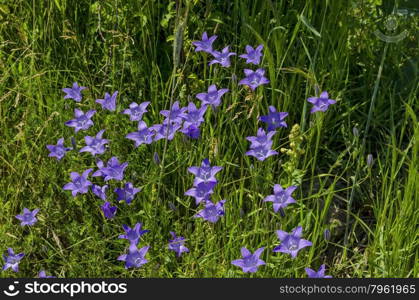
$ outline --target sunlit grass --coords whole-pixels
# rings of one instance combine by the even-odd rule
[[[418,221],[419,217],[419,148],[417,64],[418,60],[417,16],[401,17],[398,24],[409,36],[397,44],[386,44],[373,33],[382,20],[377,14],[372,0],[358,6],[350,1],[193,1],[178,1],[179,7],[172,1],[33,1],[0,3],[0,221],[0,251],[5,252],[8,247],[27,254],[20,264],[20,273],[2,272],[0,277],[34,277],[41,270],[60,277],[306,277],[305,266],[317,270],[321,264],[326,263],[327,273],[335,277],[417,277],[419,273]],[[114,156],[129,163],[124,178],[142,189],[131,205],[119,204],[116,218],[105,220],[100,210],[101,200],[91,193],[74,197],[62,189],[70,173],[96,167],[95,159],[88,153],[77,153],[85,145],[83,136],[95,134],[105,128],[105,137],[110,140],[109,148],[100,158],[105,161]],[[163,121],[158,112],[178,100],[183,107],[190,101],[199,102],[195,95],[206,90],[211,83],[229,90],[216,111],[209,109],[198,141],[190,140],[178,133],[173,141],[160,141],[137,148],[125,136],[137,128],[122,112],[132,102],[150,101],[149,112],[142,117],[149,126]],[[227,45],[240,55],[246,45],[264,44],[262,65],[271,83],[252,91],[238,84],[247,65],[238,57],[232,57],[232,67],[207,66],[210,56],[193,50],[192,41],[199,39],[203,31],[219,35],[213,47],[220,50]],[[215,225],[193,217],[198,209],[193,198],[183,195],[192,186],[193,178],[186,168],[200,163],[205,158],[224,169],[217,175],[219,182],[212,197],[214,202],[226,199],[226,215]],[[250,148],[246,137],[254,135],[262,124],[257,117],[267,114],[269,105],[288,112],[287,127],[278,129],[272,146],[279,154],[261,162],[244,154]],[[139,246],[150,245],[149,263],[138,269],[127,270],[116,258],[127,250],[127,242],[118,238],[124,224],[131,226],[140,221],[151,232],[143,236]],[[279,244],[275,230],[289,231],[299,225],[304,227],[304,238],[313,242],[313,246],[303,249],[295,260],[284,254],[271,252]],[[299,186],[293,196],[298,202],[287,207],[283,217],[262,200],[271,193],[274,184]],[[261,257],[268,263],[252,275],[245,275],[230,262],[240,257],[240,247],[253,251],[262,246],[267,247]],[[63,122],[72,119],[75,106],[83,110],[97,109],[93,125],[88,131],[76,133]],[[311,104],[305,100],[326,89],[337,102],[325,113],[310,114]],[[71,137],[75,138],[78,150],[69,152],[60,162],[48,157],[47,144],[54,144],[61,136],[69,146]],[[187,238],[186,245],[191,250],[178,259],[167,248],[171,230]],[[64,99],[61,89],[75,82],[88,87],[80,104]],[[21,227],[15,216],[25,208],[40,208],[38,223],[32,227]],[[102,110],[94,100],[119,90],[116,113]],[[367,166],[367,154],[373,155],[373,165]],[[111,182],[110,192],[123,183]],[[160,156],[161,164],[154,162],[154,152]],[[330,239],[325,239],[324,230],[330,230]]]

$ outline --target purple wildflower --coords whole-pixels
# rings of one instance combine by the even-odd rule
[[[101,104],[102,108],[111,111],[115,111],[116,109],[116,98],[118,94],[118,91],[115,91],[112,95],[112,97],[109,93],[105,93],[105,95],[104,99],[96,99],[96,103],[97,103]]]
[[[229,52],[229,46],[224,47],[221,52],[215,50],[211,53],[214,57],[214,59],[209,62],[209,65],[216,64],[220,64],[224,67],[230,67],[231,63],[230,60],[230,56],[233,56],[237,54],[233,52]]]
[[[188,172],[189,172],[196,176],[194,182],[194,186],[198,186],[197,185],[202,182],[206,183],[211,182],[217,183],[217,179],[215,177],[216,173],[217,173],[223,169],[223,168],[219,166],[215,166],[211,167],[209,160],[210,159],[204,159],[202,162],[200,167],[196,166],[193,166],[188,168]]]
[[[126,138],[134,141],[135,143],[135,147],[137,147],[143,144],[150,144],[152,143],[155,132],[153,129],[147,127],[146,123],[143,121],[139,121],[138,124],[138,131],[129,133],[126,136]]]
[[[214,35],[209,38],[206,32],[205,31],[202,35],[202,40],[200,41],[195,41],[191,43],[195,46],[196,46],[195,51],[195,52],[202,51],[209,53],[212,53],[213,50],[212,45],[215,40],[216,40],[217,36],[218,35]]]
[[[310,241],[301,238],[302,234],[302,227],[298,226],[290,233],[280,230],[277,231],[277,235],[281,243],[279,246],[275,247],[273,251],[276,252],[288,253],[294,258],[296,257],[300,249],[313,245]]]
[[[336,102],[336,101],[332,99],[329,99],[329,96],[327,91],[323,91],[320,96],[321,97],[311,97],[306,100],[314,105],[313,106],[310,112],[313,113],[320,111],[324,112],[328,110],[329,105],[337,103]]]
[[[99,170],[93,173],[92,177],[100,176],[104,177],[104,180],[107,181],[113,179],[119,181],[123,180],[124,175],[124,171],[128,164],[127,162],[120,164],[118,158],[116,157],[112,157],[112,158],[108,160],[106,168],[104,165],[102,161],[100,159],[97,163],[98,168],[99,166]]]
[[[47,148],[50,152],[48,156],[51,157],[56,157],[58,161],[59,160],[60,160],[65,156],[66,152],[67,152],[73,149],[72,147],[65,147],[64,144],[64,138],[60,138],[57,142],[57,144],[55,145],[48,145],[46,146]]]
[[[169,244],[168,248],[173,251],[176,252],[177,257],[180,257],[182,253],[187,252],[189,252],[189,250],[185,245],[184,247],[185,239],[185,238],[180,236],[176,236],[176,233],[171,231],[170,233],[173,239],[171,241],[169,238]]]
[[[103,154],[106,150],[105,145],[109,143],[110,142],[106,139],[102,139],[102,136],[105,130],[101,130],[97,133],[96,137],[86,136],[85,137],[86,146],[82,148],[79,152],[88,152],[92,154],[94,157],[97,153],[98,155]]]
[[[278,154],[279,153],[271,149],[273,143],[272,138],[276,131],[269,131],[267,134],[261,127],[258,130],[257,136],[250,136],[245,139],[251,142],[250,150],[246,152],[246,155],[256,157],[258,160],[263,161],[270,156]]]
[[[125,261],[125,268],[127,269],[133,267],[139,268],[140,267],[144,264],[148,262],[148,260],[144,258],[150,246],[145,246],[140,249],[139,250],[135,244],[130,244],[128,254],[124,254],[118,257],[119,262],[120,261]]]
[[[188,109],[185,107],[180,107],[179,105],[179,101],[175,101],[172,106],[170,110],[164,110],[160,111],[160,114],[166,117],[166,118],[163,123],[164,124],[170,123],[173,122],[178,123],[182,123],[183,119],[186,116],[185,111]]]
[[[129,105],[129,109],[126,109],[121,113],[129,115],[131,121],[141,121],[142,117],[144,113],[148,112],[146,108],[150,103],[151,102],[144,102],[139,105],[135,102],[133,102]]]
[[[325,264],[322,264],[317,272],[310,268],[305,268],[306,274],[307,274],[309,278],[331,278],[333,277],[329,275],[325,275]]]
[[[200,136],[200,131],[199,127],[198,127],[194,125],[189,125],[189,126],[180,130],[180,132],[184,133],[184,134],[192,139],[198,139]]]
[[[224,204],[227,200],[221,200],[215,204],[214,203],[210,201],[206,201],[205,208],[201,210],[193,217],[198,218],[202,218],[212,223],[216,223],[220,217],[224,215],[225,214],[224,209]]]
[[[106,201],[101,207],[102,211],[104,215],[107,219],[111,219],[115,216],[117,209],[117,207],[116,206],[112,206],[110,202]]]
[[[246,59],[246,63],[249,64],[251,63],[255,65],[259,65],[262,54],[263,45],[261,44],[254,49],[252,46],[248,45],[245,47],[247,54],[243,54],[238,57],[244,58]]]
[[[272,131],[280,127],[287,127],[287,123],[283,120],[288,116],[288,112],[277,112],[275,107],[273,106],[269,106],[269,114],[265,116],[262,116],[258,119],[261,121],[268,124],[268,131]]]
[[[90,110],[85,113],[81,110],[77,109],[74,110],[75,119],[65,122],[65,125],[70,127],[74,127],[75,128],[75,132],[77,132],[80,130],[86,130],[92,126],[94,125],[91,119],[92,117],[96,112],[96,110]]]
[[[374,158],[373,160],[373,156],[372,154],[368,154],[367,157],[367,164],[368,168],[371,168],[373,164]]]
[[[76,172],[71,172],[70,175],[72,182],[67,183],[63,188],[65,190],[72,190],[72,196],[75,197],[78,193],[83,194],[87,193],[88,191],[89,186],[93,185],[92,184],[87,178],[92,170],[93,169],[87,169],[80,175]]]
[[[67,94],[64,97],[64,99],[73,99],[77,102],[79,102],[82,100],[82,96],[81,91],[87,88],[86,87],[80,86],[79,86],[77,82],[74,82],[72,86],[72,88],[64,88],[61,90]]]
[[[35,209],[32,211],[26,208],[24,208],[22,214],[14,216],[21,221],[21,226],[29,225],[30,226],[34,225],[38,220],[37,220],[36,216],[39,211],[39,209]]]
[[[56,278],[56,276],[49,276],[45,274],[47,273],[43,270],[39,272],[38,275],[39,278]]]
[[[155,132],[154,141],[158,141],[158,140],[167,138],[167,140],[171,140],[174,138],[175,134],[181,127],[181,125],[177,123],[169,123],[167,124],[159,124],[153,125],[153,126],[149,128],[151,129]]]
[[[255,148],[259,146],[265,146],[269,148],[271,148],[273,142],[272,140],[273,134],[274,136],[276,132],[274,131],[270,131],[267,133],[261,128],[259,128],[257,134],[257,136],[252,136],[246,137],[247,140],[251,142],[251,144],[250,148]]]
[[[213,188],[215,187],[216,183],[217,182],[201,182],[201,183],[185,192],[185,195],[189,196],[194,197],[197,205],[201,202],[204,201],[209,200],[210,195],[213,193]]]
[[[14,272],[18,272],[18,265],[20,261],[25,255],[24,253],[15,254],[12,248],[8,248],[8,256],[7,256],[3,254],[3,259],[5,260],[5,264],[2,269],[3,271],[8,269],[11,268]]]
[[[154,152],[153,157],[153,161],[158,165],[160,165],[161,161],[159,156],[157,152]]]
[[[274,151],[265,145],[261,145],[263,146],[258,146],[246,152],[246,155],[256,157],[259,161],[263,161],[267,158],[273,155],[277,155],[279,153],[276,151]]]
[[[197,98],[202,101],[202,105],[210,105],[214,109],[220,105],[221,103],[221,97],[230,90],[226,89],[219,89],[218,91],[215,84],[208,86],[208,92],[206,93],[200,93],[196,95],[196,99]]]
[[[184,129],[192,125],[198,127],[205,121],[204,118],[205,112],[206,114],[207,106],[202,104],[200,109],[197,109],[196,105],[192,102],[189,102],[187,109],[187,113],[183,116],[184,124],[183,122]]]
[[[254,90],[259,86],[264,84],[268,84],[270,82],[265,76],[264,78],[265,70],[260,68],[255,71],[248,69],[244,69],[244,72],[246,77],[244,79],[240,80],[239,85],[247,85],[253,90]]]
[[[132,228],[126,225],[122,225],[125,232],[125,234],[119,235],[118,239],[127,239],[130,243],[131,244],[137,245],[139,240],[141,237],[143,235],[149,232],[151,230],[141,230],[142,226],[142,223],[136,223],[136,225]]]
[[[246,272],[252,273],[256,272],[259,266],[267,264],[264,261],[259,258],[263,251],[264,251],[265,247],[262,247],[258,249],[252,254],[247,248],[243,247],[241,250],[242,259],[233,260],[231,263],[236,266],[241,267],[244,273],[248,273]]]
[[[107,197],[106,194],[107,188],[108,190],[108,185],[101,186],[94,184],[93,184],[92,188],[92,192],[98,197],[105,201]]]
[[[294,186],[290,186],[284,190],[279,184],[275,184],[273,189],[274,191],[274,195],[270,195],[265,198],[263,202],[273,202],[273,207],[275,214],[280,208],[284,208],[290,204],[295,203],[296,203],[295,199],[291,197],[291,195],[295,190],[298,187]]]
[[[117,200],[120,201],[124,200],[128,204],[130,204],[134,198],[135,196],[140,190],[139,188],[135,188],[131,182],[129,182],[125,184],[124,188],[117,188],[113,191],[115,191],[117,195]]]

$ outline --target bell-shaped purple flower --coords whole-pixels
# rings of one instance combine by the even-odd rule
[[[196,95],[196,99],[197,98],[202,101],[202,106],[206,105],[210,105],[214,109],[220,105],[221,103],[221,97],[230,90],[226,89],[221,89],[217,90],[217,88],[215,84],[208,86],[208,92],[206,93],[200,93]]]
[[[262,85],[267,84],[270,82],[265,76],[264,78],[265,70],[260,68],[255,71],[248,69],[244,69],[244,72],[246,77],[244,79],[240,80],[239,85],[247,85],[253,90],[255,90],[258,86]]]
[[[241,250],[242,259],[233,260],[231,263],[236,266],[241,267],[244,273],[250,272],[248,273],[253,273],[257,271],[259,266],[267,264],[264,261],[259,258],[263,251],[264,251],[265,247],[262,247],[258,249],[252,254],[247,248],[243,247]]]
[[[263,161],[270,156],[278,154],[279,153],[271,149],[273,143],[272,138],[276,131],[269,131],[267,134],[261,127],[258,130],[257,136],[250,136],[245,139],[251,142],[250,150],[246,152],[246,155],[256,157],[258,160]]]
[[[30,226],[34,225],[38,220],[37,220],[36,216],[39,211],[39,209],[35,209],[32,211],[26,208],[24,208],[22,214],[14,216],[21,221],[21,226],[29,225]]]
[[[129,251],[128,249],[128,254],[124,254],[118,257],[119,262],[120,261],[125,261],[125,268],[127,269],[133,267],[139,268],[140,267],[144,264],[148,262],[148,260],[144,258],[150,246],[145,246],[140,249],[139,250],[135,244],[130,244]]]
[[[108,160],[106,168],[104,165],[102,161],[100,159],[97,163],[98,168],[99,166],[99,170],[93,173],[92,177],[100,176],[104,177],[104,180],[107,181],[113,179],[119,181],[123,180],[124,175],[124,171],[128,164],[127,162],[120,164],[118,158],[116,157],[112,157],[112,158]]]
[[[117,110],[116,109],[116,98],[118,94],[118,91],[115,91],[112,95],[112,97],[109,93],[105,93],[105,95],[104,99],[96,99],[96,103],[97,103],[101,104],[102,108],[106,110],[113,111]]]
[[[325,275],[325,264],[322,264],[317,272],[314,270],[310,268],[305,268],[306,274],[307,274],[309,278],[331,278],[333,277],[329,275]]]
[[[100,130],[95,137],[87,136],[85,136],[85,138],[86,146],[82,148],[79,152],[88,152],[92,154],[93,156],[103,154],[106,150],[106,149],[105,145],[109,143],[110,142],[106,139],[102,139],[102,136],[105,130]]]
[[[197,109],[196,105],[192,102],[189,102],[187,109],[187,113],[183,116],[184,123],[183,124],[184,128],[186,128],[192,125],[198,127],[205,121],[204,118],[205,112],[206,114],[207,106],[205,105],[201,105],[201,108]]]
[[[65,190],[71,190],[72,192],[72,196],[75,197],[78,193],[83,194],[87,193],[89,188],[92,184],[87,178],[92,170],[93,169],[87,169],[80,175],[79,173],[75,172],[71,172],[70,175],[72,182],[67,183],[63,188]]]
[[[92,191],[96,196],[105,201],[107,199],[106,192],[108,188],[108,185],[101,186],[94,184],[93,183],[92,190]]]
[[[176,236],[176,233],[171,231],[170,233],[172,237],[172,240],[169,239],[169,247],[168,245],[169,250],[173,251],[176,253],[177,257],[180,257],[182,253],[187,252],[189,252],[189,250],[185,245],[184,247],[185,239],[185,238],[181,236]]]
[[[246,152],[246,155],[251,156],[253,156],[259,160],[259,161],[263,161],[269,157],[278,154],[278,152],[270,149],[267,145],[261,145],[263,146],[258,146]]]
[[[116,214],[117,208],[116,206],[112,206],[110,202],[106,201],[101,207],[101,209],[106,219],[112,219]]]
[[[50,152],[48,156],[51,157],[56,157],[58,161],[59,160],[60,160],[65,156],[66,152],[67,152],[73,149],[72,147],[65,147],[64,144],[64,138],[60,138],[57,142],[57,144],[55,145],[48,145],[46,146],[47,148]]]
[[[258,119],[261,121],[268,124],[268,131],[272,131],[280,127],[287,127],[287,123],[283,120],[288,116],[288,112],[277,112],[275,107],[273,106],[269,106],[269,114],[264,116],[262,116]]]
[[[96,112],[96,110],[90,110],[85,113],[81,110],[77,109],[74,110],[75,119],[65,122],[65,125],[70,127],[74,127],[75,128],[75,132],[77,132],[80,130],[86,130],[92,126],[94,125],[91,119]]]
[[[138,124],[138,131],[129,133],[126,136],[126,138],[131,140],[135,142],[135,147],[137,147],[143,144],[151,144],[153,141],[153,136],[155,135],[155,131],[151,128],[148,128],[145,122],[143,121],[139,121]]]
[[[260,63],[260,59],[262,56],[263,45],[261,44],[254,49],[252,46],[248,45],[245,48],[247,53],[245,54],[240,55],[239,57],[244,58],[246,59],[246,63],[249,64],[259,65]]]
[[[143,235],[149,232],[151,230],[141,230],[142,226],[142,223],[136,223],[136,225],[132,228],[126,225],[122,225],[123,228],[125,232],[125,234],[119,235],[118,239],[127,239],[130,243],[131,244],[137,245],[142,235]]]
[[[194,186],[196,186],[200,183],[202,182],[207,183],[212,182],[217,183],[217,179],[215,177],[216,173],[217,173],[223,169],[222,167],[218,166],[213,166],[213,168],[210,164],[209,159],[204,159],[202,162],[200,167],[196,166],[193,166],[188,168],[188,172],[193,173],[191,174],[195,175]]]
[[[204,209],[201,210],[193,217],[198,218],[202,218],[212,223],[216,223],[219,219],[219,218],[225,214],[224,208],[224,204],[227,200],[221,200],[215,204],[211,201],[206,201]]]
[[[237,54],[233,52],[229,52],[229,46],[224,47],[221,52],[215,50],[211,53],[214,57],[214,59],[209,62],[209,65],[215,64],[219,64],[223,67],[229,67],[231,66],[230,57],[235,55]]]
[[[185,113],[187,109],[186,107],[180,107],[179,102],[180,101],[175,101],[172,106],[170,110],[164,110],[160,111],[160,114],[166,117],[166,118],[163,123],[164,124],[173,123],[181,123],[186,115]]]
[[[278,237],[282,244],[274,248],[273,252],[279,252],[286,253],[290,254],[294,259],[300,250],[308,246],[312,246],[312,242],[301,238],[302,236],[302,227],[298,226],[290,233],[280,230],[276,232]]]
[[[180,132],[184,133],[187,136],[192,139],[198,139],[200,136],[200,131],[199,127],[198,127],[194,125],[189,125],[189,126],[185,128],[185,127],[180,130]]]
[[[133,121],[141,121],[144,113],[148,112],[146,108],[151,103],[149,102],[144,102],[138,105],[136,102],[132,102],[129,106],[129,109],[125,109],[122,113],[130,116],[130,120]]]
[[[86,87],[80,86],[79,86],[77,82],[74,82],[72,86],[72,88],[64,88],[61,90],[67,94],[64,97],[64,99],[72,99],[76,101],[76,102],[80,102],[82,100],[82,96],[81,91],[87,88]]]
[[[124,188],[117,188],[113,191],[115,191],[117,195],[117,200],[120,201],[124,200],[128,204],[130,204],[134,198],[135,196],[140,190],[139,188],[135,188],[131,182],[129,182],[125,184]]]
[[[329,99],[329,96],[327,91],[323,91],[320,96],[321,97],[311,97],[306,100],[314,105],[313,106],[310,112],[313,113],[320,111],[324,112],[328,110],[329,105],[337,103],[336,102],[336,101],[332,99]]]
[[[56,278],[56,276],[46,275],[46,272],[43,270],[38,273],[38,278]]]
[[[284,208],[290,204],[295,203],[296,203],[295,199],[291,197],[291,195],[295,190],[298,187],[294,186],[290,186],[284,190],[279,184],[275,184],[273,189],[275,194],[267,196],[264,200],[264,202],[273,202],[273,207],[275,214],[279,209]]]
[[[172,123],[163,124],[159,124],[153,125],[153,126],[149,128],[151,129],[155,132],[154,141],[157,141],[161,139],[173,140],[174,137],[177,131],[181,128],[181,124],[177,123],[174,123],[170,122]]]
[[[18,265],[20,261],[25,255],[24,253],[15,254],[12,248],[8,248],[8,254],[7,256],[3,254],[3,258],[5,262],[5,264],[2,269],[3,271],[8,269],[11,268],[14,272],[18,272]]]
[[[191,43],[197,48],[195,48],[195,52],[201,51],[209,53],[212,53],[213,49],[212,46],[213,42],[217,39],[217,35],[214,35],[208,38],[208,36],[206,32],[205,31],[202,35],[202,40],[200,41],[195,41]]]
[[[189,196],[194,197],[197,205],[201,202],[204,201],[209,200],[210,195],[214,192],[213,190],[214,186],[215,188],[216,182],[210,182],[202,182],[200,183],[196,186],[190,189],[185,192],[185,195]]]
[[[265,146],[269,148],[271,148],[272,144],[273,143],[272,138],[276,133],[275,131],[269,131],[267,134],[262,128],[258,128],[257,136],[252,136],[246,137],[247,140],[251,142],[250,148],[255,148],[261,146]]]

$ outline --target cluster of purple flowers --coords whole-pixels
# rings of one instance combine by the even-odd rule
[[[89,179],[90,174],[94,170],[91,167],[80,174],[76,172],[70,172],[71,181],[63,186],[63,190],[71,190],[73,198],[80,194],[84,194],[88,193],[89,189],[98,197],[105,202],[100,206],[105,217],[111,220],[115,215],[117,210],[117,206],[112,206],[111,202],[107,201],[107,191],[109,187],[108,183],[102,186],[92,183]],[[96,164],[99,169],[90,176],[95,177],[102,177],[106,183],[110,180],[123,181],[124,177],[124,171],[128,165],[128,162],[120,163],[117,157],[114,156],[108,160],[106,167],[102,159],[97,159]],[[103,128],[94,136],[85,136],[84,138],[86,145],[78,151],[81,152],[88,152],[94,156],[104,154],[110,141],[102,138],[105,131]],[[76,133],[81,130],[87,130],[94,125],[91,119],[97,110],[90,110],[85,113],[79,109],[74,109],[75,118],[65,123],[68,127],[74,127]],[[135,196],[141,189],[134,186],[132,182],[126,182],[122,188],[118,187],[113,190],[117,196],[117,201],[125,201],[128,205],[132,202]],[[144,122],[141,121],[142,115],[147,112],[146,107],[151,102],[145,102],[139,105],[135,103],[130,103],[130,108],[122,112],[130,115],[131,120],[139,121],[139,128],[143,129]],[[57,145],[46,145],[50,152],[49,156],[55,157],[59,160],[63,158],[67,151],[74,149],[64,147],[64,138],[59,138]],[[116,111],[116,99],[118,95],[118,91],[114,91],[112,95],[105,93],[104,99],[97,99],[96,102],[100,104],[103,110]],[[75,81],[72,88],[64,88],[63,90],[66,94],[64,99],[72,99],[80,103],[82,99],[81,91],[87,87],[80,87]],[[144,130],[140,132],[144,135]]]
[[[212,223],[216,223],[220,217],[224,215],[224,205],[226,200],[221,200],[215,204],[211,199],[211,195],[214,191],[214,188],[218,182],[215,175],[223,169],[219,166],[211,166],[208,159],[204,159],[201,164],[201,166],[193,166],[188,168],[188,172],[192,173],[195,177],[194,182],[192,188],[184,193],[189,196],[194,197],[197,205],[203,202],[204,208],[198,212],[195,216],[197,218],[202,218]]]
[[[173,139],[175,133],[179,130],[192,138],[199,138],[199,127],[204,121],[203,117],[207,108],[206,102],[198,110],[193,102],[189,103],[188,107],[180,107],[177,100],[169,110],[163,110],[159,113],[165,117],[162,124],[153,125],[149,129],[142,119],[150,102],[137,103],[133,102],[121,113],[129,115],[131,121],[138,121],[138,131],[130,133],[125,137],[135,141],[135,147],[165,138],[169,140]],[[72,181],[66,184],[63,189],[72,191],[73,197],[87,193],[90,188],[96,196],[105,201],[101,208],[105,217],[111,219],[116,215],[117,207],[112,205],[107,199],[108,183],[102,186],[92,183],[88,178],[93,169],[86,169],[81,175],[74,171],[70,175]],[[121,261],[125,261],[125,268],[140,267],[147,262],[145,256],[151,246],[145,246],[139,249],[138,245],[142,236],[150,230],[142,230],[142,224],[138,223],[132,228],[123,224],[124,234],[118,237],[129,240],[128,253],[117,257]],[[106,165],[101,159],[97,159],[96,164],[98,169],[90,176],[95,177],[102,177],[105,182],[113,181],[124,181],[124,172],[128,165],[127,161],[121,164],[115,155],[107,161]],[[95,137],[85,136],[86,145],[79,152],[90,152],[93,156],[103,154],[106,150],[105,146],[109,141],[101,138],[105,130],[101,130]],[[65,123],[69,126],[75,127],[76,131],[89,129],[93,124],[91,118],[96,111],[90,110],[85,114],[76,108],[75,113],[75,119]],[[125,201],[128,205],[133,201],[135,196],[141,189],[134,187],[133,182],[126,182],[122,188],[114,188],[118,201]],[[169,239],[169,250],[175,251],[178,257],[184,252],[189,252],[188,248],[184,246],[185,238],[170,232],[173,239]],[[105,93],[104,99],[96,99],[97,103],[101,104],[103,109],[116,112],[116,98],[119,91],[115,91],[112,95]],[[58,146],[49,145],[47,149],[59,154],[59,160],[64,156],[65,152],[72,148],[64,148],[63,143],[64,139],[60,139]],[[82,98],[77,83],[74,83],[72,89],[68,88],[64,89],[69,95],[79,103]],[[46,276],[45,272],[39,276]]]
[[[272,137],[277,132],[273,131],[269,131],[267,134],[261,127],[258,130],[257,136],[250,136],[245,139],[251,142],[250,150],[246,152],[246,155],[256,157],[258,160],[263,161],[267,158],[273,155],[277,155],[279,153],[271,149],[273,144]]]
[[[25,255],[23,252],[16,254],[12,248],[7,248],[7,255],[3,254],[3,258],[5,263],[2,269],[4,271],[10,269],[15,272],[18,272],[19,268],[19,264],[21,260]],[[36,216],[40,209],[35,209],[32,211],[24,207],[22,214],[15,215],[15,218],[19,220],[21,226],[32,226],[36,224],[38,220]],[[43,277],[44,275],[46,276],[45,271],[40,271],[39,276],[41,278],[53,278],[54,276]]]
[[[165,118],[161,124],[156,124],[148,127],[142,116],[147,113],[148,101],[138,104],[134,101],[122,113],[128,115],[131,121],[138,122],[137,131],[126,134],[126,138],[135,142],[135,147],[163,139],[172,140],[178,130],[193,140],[200,138],[200,127],[204,121],[204,116],[209,106],[215,111],[221,104],[221,97],[230,90],[223,88],[217,89],[216,84],[211,84],[206,92],[198,93],[195,97],[202,102],[199,109],[192,101],[185,107],[181,107],[178,101],[174,102],[169,110],[163,110],[159,112]],[[123,181],[128,162],[120,163],[117,157],[113,156],[105,163],[100,159],[96,160],[97,171],[89,168],[80,173],[70,172],[71,181],[63,186],[63,190],[70,190],[73,197],[91,191],[104,202],[101,208],[105,218],[110,219],[116,215],[117,207],[107,200],[108,184],[100,185],[90,182],[89,177],[102,177],[105,184],[111,181]],[[204,205],[194,216],[215,224],[225,213],[225,199],[215,203],[210,199],[218,182],[215,175],[224,168],[217,166],[211,166],[208,159],[204,159],[200,166],[191,166],[187,170],[195,176],[192,188],[185,192],[185,195],[194,197],[197,205]],[[262,161],[278,152],[272,150],[273,138],[278,128],[287,127],[285,120],[288,112],[278,112],[274,106],[269,106],[269,114],[258,119],[267,125],[267,131],[259,127],[257,135],[245,138],[251,143],[250,148],[246,155],[253,156]],[[150,246],[138,247],[142,236],[150,230],[142,230],[142,224],[137,222],[133,228],[122,224],[125,233],[118,237],[129,241],[128,252],[116,258],[125,262],[125,268],[140,267],[149,261],[145,258]],[[290,254],[294,259],[302,248],[312,246],[311,242],[302,238],[302,227],[298,226],[289,233],[281,230],[276,231],[277,236],[281,243],[272,251]],[[237,54],[229,51],[229,45],[218,51],[213,49],[213,43],[217,38],[216,34],[210,37],[204,31],[201,41],[193,42],[196,52],[202,51],[214,56],[209,65],[218,64],[226,68],[231,66],[230,57]],[[241,268],[245,272],[255,273],[265,263],[260,257],[266,247],[259,248],[253,253],[244,247],[240,249],[242,257],[230,263]],[[272,202],[274,212],[282,211],[288,205],[297,202],[291,196],[297,187],[292,185],[284,190],[280,184],[274,184],[274,194],[265,197],[264,202]],[[88,152],[93,156],[105,154],[110,140],[102,138],[105,131],[103,128],[94,136],[85,135],[84,139],[86,146],[82,147],[79,152]],[[65,122],[66,126],[74,128],[75,132],[87,130],[94,125],[92,119],[97,111],[92,109],[85,112],[80,109],[74,108],[74,119]],[[253,92],[258,86],[270,83],[262,67],[255,70],[244,68],[245,78],[239,81],[239,85],[247,85]],[[137,194],[141,189],[134,186],[133,182],[124,182],[123,187],[114,188],[117,200],[131,204]],[[306,100],[313,104],[311,113],[327,111],[330,105],[337,102],[329,98],[329,94],[325,91],[318,97],[311,97]],[[66,147],[64,138],[59,138],[56,145],[47,145],[50,157],[54,157],[59,161],[70,151],[77,147],[72,138],[73,147]],[[247,63],[258,66],[261,62],[263,45],[254,47],[247,45],[245,54],[238,55]],[[168,249],[175,252],[177,257],[190,250],[184,245],[186,239],[171,231]],[[15,254],[12,248],[8,248],[8,255],[3,255],[5,262],[3,270],[11,269],[17,273],[20,260],[24,257],[24,253]],[[100,104],[103,110],[116,111],[116,99],[119,91],[114,91],[112,95],[106,92],[103,99],[96,99],[96,103]],[[37,221],[38,209],[31,210],[24,208],[23,213],[16,216],[23,226],[33,226]],[[71,88],[62,88],[65,93],[64,99],[72,99],[78,103],[83,99],[82,91],[87,88],[74,83]],[[317,272],[309,268],[305,269],[309,278],[331,278],[325,274],[324,263]],[[53,278],[43,270],[37,275],[41,278]]]
[[[139,249],[138,250],[137,246],[140,241],[142,235],[146,234],[150,230],[142,230],[142,223],[136,223],[136,225],[132,228],[126,225],[122,226],[126,234],[119,235],[119,239],[125,239],[129,241],[129,246],[127,254],[120,255],[117,260],[125,262],[125,268],[127,269],[133,267],[138,268],[149,261],[145,257],[145,256],[151,246],[145,246]]]
[[[219,64],[223,67],[230,67],[231,65],[230,57],[237,54],[229,51],[229,46],[224,47],[221,51],[214,50],[212,45],[217,38],[216,34],[210,37],[209,38],[206,32],[204,32],[200,41],[193,42],[193,44],[196,48],[195,49],[195,53],[200,51],[205,52],[213,56],[213,58],[208,65]],[[261,68],[256,69],[258,70],[244,69],[244,72],[246,77],[239,82],[239,85],[246,85],[254,90],[261,85],[268,84],[269,80],[265,76],[265,70]],[[259,45],[255,48],[249,45],[245,46],[246,53],[238,56],[245,59],[246,59],[246,64],[250,64],[259,65],[261,61],[263,45]]]
[[[279,230],[277,232],[278,239],[280,240],[281,244],[273,249],[273,252],[280,252],[290,254],[292,258],[295,258],[300,250],[313,244],[309,241],[301,238],[302,234],[302,228],[303,227],[299,226],[289,233]],[[258,248],[253,254],[246,248],[244,247],[241,249],[242,259],[232,260],[232,264],[242,268],[243,272],[248,273],[246,272],[253,273],[257,271],[258,267],[265,264],[265,262],[259,258],[265,248],[266,247]]]
[[[135,141],[135,148],[143,144],[150,144],[154,141],[157,141],[163,139],[172,140],[178,130],[193,139],[198,139],[200,136],[200,126],[204,121],[204,116],[207,109],[207,105],[202,104],[199,110],[194,103],[190,102],[187,107],[180,107],[179,102],[175,101],[169,110],[163,110],[159,113],[165,117],[162,124],[157,124],[147,127],[147,124],[142,120],[142,116],[146,111],[146,106],[151,102],[145,102],[140,104],[132,103],[129,109],[126,109],[123,113],[130,115],[130,120],[138,122],[137,132],[132,132],[127,134],[126,138]]]

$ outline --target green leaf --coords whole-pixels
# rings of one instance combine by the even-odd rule
[[[321,37],[321,35],[309,22],[302,14],[298,16],[300,17],[299,18],[302,22],[310,31],[316,35],[316,36]]]

